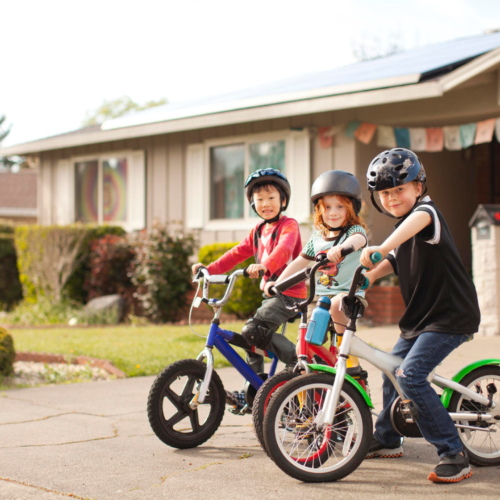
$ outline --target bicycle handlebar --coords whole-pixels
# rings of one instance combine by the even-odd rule
[[[210,275],[207,268],[204,266],[200,266],[192,282],[196,282],[203,278],[202,301],[214,307],[222,307],[229,299],[232,293],[236,279],[240,276],[250,277],[247,268],[237,270],[229,275]],[[208,294],[209,284],[227,285],[226,291],[222,299],[209,299]],[[259,270],[259,276],[263,277],[265,273],[263,270]]]

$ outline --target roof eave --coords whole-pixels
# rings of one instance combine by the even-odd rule
[[[339,110],[436,97],[443,95],[440,83],[435,81],[412,85],[405,85],[397,87],[308,99],[297,101],[246,108],[170,120],[160,122],[109,130],[59,136],[8,147],[0,149],[0,156],[27,155],[53,150],[141,137],[249,122]]]

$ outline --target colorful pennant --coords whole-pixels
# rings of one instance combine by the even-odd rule
[[[364,144],[369,144],[377,131],[377,146],[384,148],[393,148],[398,147],[411,149],[418,152],[438,152],[444,149],[455,151],[467,148],[473,145],[492,142],[494,132],[498,141],[500,142],[500,118],[495,119],[489,119],[473,123],[440,127],[395,127],[355,121],[349,122],[344,128],[339,126],[318,128],[318,134],[321,148],[327,148],[332,146],[332,136],[343,131],[345,136],[357,139]]]

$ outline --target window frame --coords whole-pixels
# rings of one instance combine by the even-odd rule
[[[248,230],[254,227],[261,218],[255,217],[249,217],[252,210],[244,194],[244,217],[236,219],[230,218],[210,219],[211,209],[210,149],[213,147],[244,144],[245,149],[244,167],[245,171],[244,175],[245,181],[249,174],[249,148],[249,143],[285,141],[285,174],[290,181],[290,169],[292,162],[291,158],[292,152],[292,145],[293,131],[289,130],[278,131],[241,135],[207,140],[203,142],[204,146],[204,162],[205,166],[204,170],[205,174],[204,211],[205,215],[204,230],[220,231],[225,230]]]
[[[128,231],[131,222],[130,203],[129,199],[131,188],[129,184],[131,179],[131,172],[133,161],[132,157],[134,150],[122,150],[114,152],[93,154],[78,156],[73,156],[69,159],[72,171],[73,185],[73,222],[76,223],[121,226]],[[125,158],[127,161],[127,181],[126,200],[127,208],[125,221],[103,221],[104,208],[103,204],[104,198],[103,190],[104,186],[103,177],[103,162],[112,158]],[[75,167],[76,163],[88,161],[97,161],[98,165],[98,178],[97,187],[98,185],[97,199],[98,217],[97,221],[87,222],[77,221],[76,198],[76,182]]]

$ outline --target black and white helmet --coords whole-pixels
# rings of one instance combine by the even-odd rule
[[[415,180],[425,183],[426,177],[424,167],[416,154],[410,150],[402,148],[395,148],[384,151],[373,159],[368,168],[367,175],[367,186],[369,191],[374,192],[392,188],[408,183]]]
[[[361,191],[361,187],[358,181],[354,175],[345,171],[335,170],[331,170],[320,175],[313,184],[311,191],[311,201],[315,206],[320,198],[330,195],[338,195],[350,197],[353,201],[353,205],[356,215],[358,215],[362,204]]]
[[[260,169],[250,174],[245,183],[245,190],[246,196],[250,204],[253,204],[252,197],[252,192],[255,185],[262,183],[273,183],[278,185],[282,190],[285,195],[286,199],[283,211],[285,211],[290,201],[291,194],[291,190],[289,182],[285,175],[277,169],[269,168],[264,169]]]

